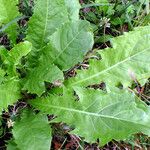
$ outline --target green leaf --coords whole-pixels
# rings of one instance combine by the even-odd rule
[[[79,10],[80,6],[78,1],[76,0],[72,0],[70,5],[70,1],[66,0],[54,0],[56,1],[51,0],[47,0],[43,1],[44,0],[38,0],[36,3],[34,13],[29,22],[29,27],[27,33],[27,38],[25,38],[33,44],[33,48],[29,56],[28,55],[29,60],[28,64],[31,68],[36,65],[37,61],[37,60],[40,56],[40,52],[43,47],[47,44],[49,40],[48,37],[50,36],[59,29],[62,25],[71,20],[78,20],[79,16]]]
[[[18,99],[21,98],[20,90],[21,90],[19,81],[15,79],[11,79],[4,82],[4,83],[0,85],[0,111],[4,110],[2,109],[7,109],[8,105],[12,105],[16,102],[17,102]]]
[[[43,62],[38,65],[40,66],[33,68],[35,69],[30,70],[27,76],[23,82],[24,82],[24,85],[23,90],[28,90],[28,92],[33,93],[35,93],[39,95],[39,96],[43,93],[45,92],[45,83],[43,82],[48,82],[52,83],[58,80],[62,82],[64,77],[63,78],[63,73],[57,66],[53,65],[52,65],[49,63],[45,61],[45,63],[43,60]]]
[[[47,117],[40,114],[35,115],[32,111],[27,110],[22,113],[21,119],[16,121],[13,128],[13,133],[14,141],[17,145],[18,148],[22,150],[48,150],[50,149],[51,141],[51,129],[48,123]]]
[[[54,83],[56,81],[64,82],[62,81],[64,80],[63,73],[58,67],[51,63],[51,59],[48,54],[49,53],[43,53],[40,58],[36,67],[33,68],[28,71],[27,75],[23,81],[24,87],[23,85],[23,90],[27,90],[28,92],[38,94],[39,96],[46,91],[45,86],[45,82]]]
[[[30,69],[26,78],[24,82],[25,84],[23,90],[27,90],[31,93],[35,93],[39,95],[40,96],[45,90],[45,86],[44,81],[52,83],[55,81],[59,80],[63,81],[63,74],[61,70],[66,70],[72,67],[77,63],[82,61],[86,52],[92,48],[93,42],[93,36],[91,32],[89,31],[90,27],[89,23],[85,21],[78,21],[74,22],[69,22],[65,24],[53,34],[50,36],[49,40],[49,44],[41,50],[40,54],[40,58],[38,64],[35,68]]]
[[[58,66],[61,70],[66,70],[72,67],[79,62],[80,62],[83,60],[84,56],[87,52],[88,51],[92,49],[93,43],[93,35],[90,31],[90,24],[86,21],[80,21],[82,20],[79,21],[66,23],[52,35],[51,35],[49,39],[49,43],[42,52],[46,54],[49,55],[49,59],[51,59],[51,62]]]
[[[112,40],[112,44],[113,48],[108,48],[103,51],[97,52],[101,55],[102,59],[100,60],[91,60],[89,69],[85,70],[78,71],[76,77],[71,79],[65,83],[67,87],[68,86],[87,86],[93,84],[104,82],[109,86],[113,85],[117,85],[120,83],[122,83],[124,87],[130,86],[133,81],[138,80],[141,84],[145,83],[145,80],[149,77],[150,73],[150,58],[149,60],[150,54],[150,25],[145,27],[136,28],[133,32],[126,33],[122,36],[117,37],[113,39]]]
[[[58,28],[64,23],[68,21],[68,14],[67,9],[65,5],[64,0],[44,0],[38,0],[37,2],[36,0],[35,6],[34,13],[29,22],[29,26],[26,39],[32,43],[35,50],[33,51],[38,51],[35,49],[39,49],[42,48],[48,42],[48,38],[51,34],[55,32],[57,28]]]
[[[79,101],[75,101],[75,99],[70,92],[65,92],[63,96],[50,95],[49,97],[41,98],[34,100],[29,102],[31,105],[45,113],[54,114],[59,116],[53,121],[58,122],[62,121],[71,125],[75,125],[76,129],[72,132],[85,138],[87,141],[94,142],[100,137],[100,144],[105,144],[113,139],[119,140],[122,139],[127,138],[130,134],[138,132],[143,132],[150,135],[150,116],[149,118],[150,110],[148,106],[147,106],[136,97],[128,92],[120,91],[117,93],[112,92],[108,94],[103,93],[102,91],[96,90],[84,89],[75,87],[75,92],[79,97]]]
[[[16,43],[17,31],[17,21],[13,22],[12,21],[17,17],[19,16],[18,7],[17,9],[18,0],[0,0],[0,9],[1,7],[0,12],[0,26],[12,22],[11,25],[9,25],[9,27],[5,30],[6,34],[7,32],[10,38],[13,42],[14,44]]]
[[[3,65],[6,65],[7,71],[8,74],[12,76],[16,75],[16,66],[20,63],[20,59],[24,56],[25,56],[31,51],[32,45],[30,42],[26,41],[24,42],[22,42],[14,46],[15,47],[10,50],[12,51],[9,51],[5,49],[3,49],[0,51],[0,55],[3,62]]]

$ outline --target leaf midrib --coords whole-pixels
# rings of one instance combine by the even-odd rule
[[[112,66],[100,72],[98,72],[98,73],[88,77],[81,80],[78,79],[78,81],[73,83],[74,84],[70,84],[73,85],[71,86],[76,85],[80,83],[84,82],[93,78],[99,76],[104,73],[118,66],[119,65],[120,65],[128,61],[130,61],[130,59],[136,57],[136,56],[141,54],[148,50],[150,50],[150,48],[146,48],[148,49],[145,49],[142,51],[131,56],[130,56],[127,58]]]
[[[46,33],[47,26],[48,18],[49,4],[49,0],[46,0],[46,5],[47,3],[46,7],[46,11],[45,24],[43,33],[41,47],[40,48],[44,47],[43,46],[44,40]]]
[[[150,127],[148,125],[144,125],[138,122],[134,122],[130,120],[126,120],[121,118],[117,118],[113,116],[104,115],[95,113],[89,112],[84,111],[71,108],[62,107],[58,106],[48,105],[45,106],[44,104],[40,104],[40,107],[42,107],[42,106],[47,108],[48,107],[51,109],[52,108],[65,111],[78,113],[87,115],[92,116],[104,118],[106,118],[122,121],[129,122],[135,124],[137,124],[148,127],[149,129]]]

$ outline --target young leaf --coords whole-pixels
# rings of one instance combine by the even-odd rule
[[[21,98],[20,91],[21,90],[19,81],[15,79],[11,79],[6,81],[2,84],[0,84],[0,110],[2,111],[3,109],[7,109],[8,105],[12,105],[14,103],[20,98]]]
[[[145,27],[136,28],[136,30],[132,32],[126,33],[122,36],[117,37],[113,39],[112,40],[112,44],[113,48],[108,48],[104,51],[100,51],[99,54],[101,54],[102,60],[98,61],[99,60],[91,60],[89,69],[83,71],[78,71],[77,75],[76,77],[69,80],[66,84],[68,86],[88,86],[88,85],[103,82],[107,83],[108,87],[110,85],[117,85],[121,82],[125,88],[126,87],[130,85],[132,81],[138,80],[142,85],[149,76],[150,74],[150,58],[149,60],[150,54],[150,26],[147,26]],[[134,74],[134,79],[133,77]]]
[[[14,43],[16,43],[17,31],[17,21],[13,21],[15,18],[19,16],[18,7],[17,9],[18,0],[0,0],[0,9],[1,7],[0,12],[0,26],[4,24],[5,24],[5,25],[9,23],[8,29],[7,27],[5,31],[7,34],[8,32],[8,34],[10,38],[13,42]]]
[[[51,139],[51,129],[48,123],[47,117],[40,114],[36,114],[38,115],[32,114],[34,113],[28,110],[27,110],[25,111],[24,111],[21,117],[21,119],[16,121],[14,125],[13,131],[14,141],[17,145],[17,147],[21,150],[48,150],[50,149]]]
[[[20,43],[14,46],[15,47],[10,50],[12,51],[9,51],[5,49],[3,49],[0,51],[0,55],[3,62],[3,65],[6,65],[7,71],[6,71],[9,75],[14,76],[12,75],[16,75],[16,64],[17,66],[20,62],[20,59],[24,56],[25,56],[31,51],[32,45],[30,42],[26,41],[21,43]]]
[[[29,102],[31,105],[45,113],[54,114],[58,116],[55,121],[62,121],[71,125],[75,125],[76,129],[75,129],[74,133],[83,137],[85,137],[86,141],[96,141],[100,137],[100,144],[105,144],[113,139],[119,140],[122,139],[127,138],[130,134],[138,132],[143,132],[150,135],[150,116],[149,118],[150,111],[149,107],[140,102],[138,98],[131,94],[127,92],[123,92],[119,91],[117,94],[112,92],[108,94],[103,93],[102,91],[78,88],[76,86],[75,91],[79,97],[79,101],[75,101],[75,99],[70,92],[65,92],[63,96],[50,95],[49,97],[39,98]]]

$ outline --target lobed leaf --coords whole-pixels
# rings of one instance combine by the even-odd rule
[[[96,90],[84,89],[78,87],[74,87],[75,91],[79,97],[79,101],[75,101],[75,99],[70,92],[65,91],[64,95],[62,96],[51,95],[48,97],[39,98],[29,102],[31,105],[45,113],[54,114],[59,117],[53,121],[58,122],[62,121],[71,125],[75,125],[76,129],[72,132],[83,137],[85,137],[86,141],[95,142],[100,137],[100,144],[105,144],[113,139],[119,140],[122,139],[127,138],[130,134],[138,132],[143,132],[150,135],[150,116],[149,118],[150,109],[136,97],[130,93],[121,91],[117,92],[113,92],[106,94],[101,91]]]
[[[149,76],[150,72],[150,58],[149,60],[150,54],[150,26],[147,26],[145,27],[136,28],[136,30],[132,32],[126,33],[122,36],[117,37],[113,39],[112,40],[112,44],[113,48],[108,48],[103,51],[97,52],[101,55],[102,59],[100,61],[96,60],[91,60],[89,69],[85,70],[78,71],[76,77],[71,79],[65,83],[67,87],[68,86],[87,86],[93,84],[97,84],[103,82],[107,83],[108,86],[121,84],[125,87],[130,86],[133,81],[135,82],[139,81],[142,85]]]

